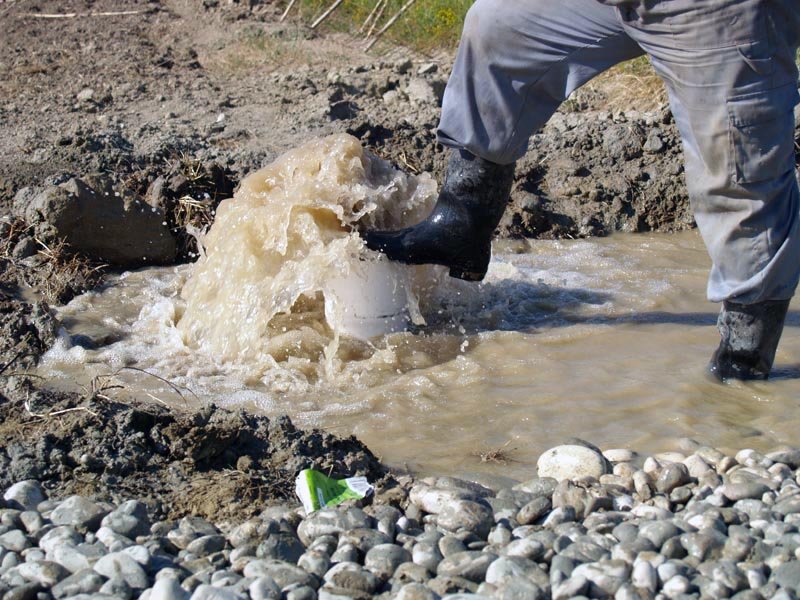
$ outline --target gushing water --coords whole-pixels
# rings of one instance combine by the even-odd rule
[[[358,268],[386,261],[365,249],[354,228],[358,224],[391,228],[420,219],[435,196],[435,183],[428,177],[409,177],[363,151],[355,139],[338,136],[310,143],[246,179],[234,199],[221,204],[214,226],[203,240],[207,252],[196,265],[128,272],[59,309],[66,333],[42,363],[41,373],[87,384],[93,376],[110,376],[127,387],[118,396],[152,397],[172,405],[214,402],[227,406],[243,406],[273,415],[288,413],[300,424],[321,426],[343,435],[355,433],[388,462],[437,473],[473,474],[487,472],[529,478],[539,452],[574,435],[606,447],[628,446],[645,451],[666,450],[677,436],[692,436],[711,445],[766,448],[778,442],[793,442],[799,423],[793,408],[800,393],[798,314],[792,309],[779,353],[773,382],[721,385],[709,380],[703,368],[718,339],[714,325],[717,308],[703,299],[708,260],[698,235],[624,235],[594,240],[498,242],[486,281],[478,285],[451,280],[437,267],[398,267],[409,313],[418,323],[410,329],[365,340],[345,334],[341,307],[326,312],[325,302]],[[482,462],[497,455],[488,451],[500,448],[509,463]]]

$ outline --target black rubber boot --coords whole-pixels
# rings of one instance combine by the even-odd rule
[[[366,231],[361,234],[369,248],[386,254],[389,259],[410,264],[439,264],[450,268],[450,276],[471,281],[479,281],[484,278],[491,256],[491,240],[507,204],[513,180],[514,165],[498,165],[475,156],[464,150],[453,150],[450,156],[444,183],[432,213],[423,221],[413,226],[397,231]]]
[[[721,336],[721,341],[711,360],[709,367],[710,372],[721,381],[729,379],[748,380],[764,380],[768,377],[782,332],[790,301],[786,300],[778,300],[747,305],[724,301],[718,320],[718,326]]]

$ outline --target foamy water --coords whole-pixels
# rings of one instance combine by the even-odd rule
[[[522,478],[532,475],[539,452],[574,435],[606,447],[626,446],[645,451],[666,450],[678,436],[692,436],[712,445],[765,448],[779,442],[792,442],[799,425],[794,406],[800,394],[800,340],[797,313],[793,310],[778,354],[775,380],[765,383],[719,385],[703,369],[719,338],[714,327],[717,308],[703,299],[708,260],[698,235],[627,235],[595,240],[504,242],[495,244],[493,261],[484,284],[469,284],[444,277],[441,269],[411,268],[410,283],[426,325],[364,341],[337,333],[337,325],[326,320],[323,297],[332,278],[346,275],[354,261],[381,259],[366,251],[351,226],[360,218],[383,227],[417,220],[434,195],[434,183],[397,173],[344,137],[295,153],[246,180],[236,198],[220,209],[215,226],[205,240],[208,255],[197,265],[143,270],[114,277],[103,290],[81,296],[59,311],[66,328],[61,341],[43,360],[41,373],[86,385],[97,374],[127,386],[108,393],[177,405],[218,404],[292,416],[298,424],[321,426],[342,435],[356,434],[388,462],[427,472],[492,473]],[[481,462],[481,454],[502,447],[511,460],[505,464]]]

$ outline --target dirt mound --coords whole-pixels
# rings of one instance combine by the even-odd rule
[[[85,494],[117,502],[126,497],[144,497],[161,516],[200,515],[215,519],[244,518],[270,504],[294,497],[294,478],[301,468],[314,468],[336,477],[363,475],[383,488],[392,487],[393,481],[376,457],[355,437],[339,438],[319,430],[299,431],[286,416],[273,419],[209,406],[197,412],[180,414],[155,405],[139,404],[125,405],[105,400],[101,390],[84,397],[31,389],[24,383],[16,383],[13,400],[0,396],[0,489],[24,479],[38,479],[56,495]]]

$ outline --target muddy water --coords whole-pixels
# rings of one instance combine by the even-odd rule
[[[42,372],[89,386],[124,385],[104,392],[119,398],[148,396],[173,406],[214,402],[273,414],[289,413],[301,425],[318,425],[342,435],[356,434],[388,463],[421,471],[470,476],[485,473],[522,479],[532,474],[540,451],[575,435],[605,447],[627,446],[645,452],[672,448],[675,439],[686,435],[716,446],[766,448],[780,442],[795,442],[800,420],[795,409],[800,396],[800,324],[796,308],[792,312],[777,359],[777,372],[773,382],[719,385],[703,369],[716,343],[716,307],[704,300],[708,261],[697,234],[663,236],[630,235],[597,240],[499,242],[486,281],[478,285],[449,280],[438,269],[414,270],[408,275],[425,325],[412,325],[410,331],[383,335],[366,342],[351,338],[325,319],[326,272],[346,268],[347,262],[365,258],[359,241],[346,225],[372,209],[372,220],[396,218],[380,211],[387,197],[414,210],[428,201],[426,183],[399,177],[345,142],[338,152],[351,165],[328,163],[329,181],[316,195],[329,213],[331,205],[345,206],[334,218],[319,215],[320,202],[291,210],[257,235],[249,222],[232,214],[216,220],[236,225],[206,240],[207,256],[198,265],[123,273],[102,290],[82,296],[60,310],[66,331],[57,347],[45,357]],[[253,193],[233,200],[252,212],[266,205],[296,206],[286,193],[298,168],[287,168],[293,159],[242,188]],[[274,287],[286,262],[269,253],[276,245],[225,243],[241,234],[240,240],[286,239],[296,261],[305,261],[300,284],[287,275]],[[357,179],[361,187],[359,203],[326,193]],[[233,275],[242,263],[257,265],[254,272],[269,271],[266,283],[247,271],[238,279]],[[310,173],[323,163],[314,160],[304,163]],[[286,235],[293,227],[306,227],[298,236]],[[258,311],[246,312],[255,301]]]

